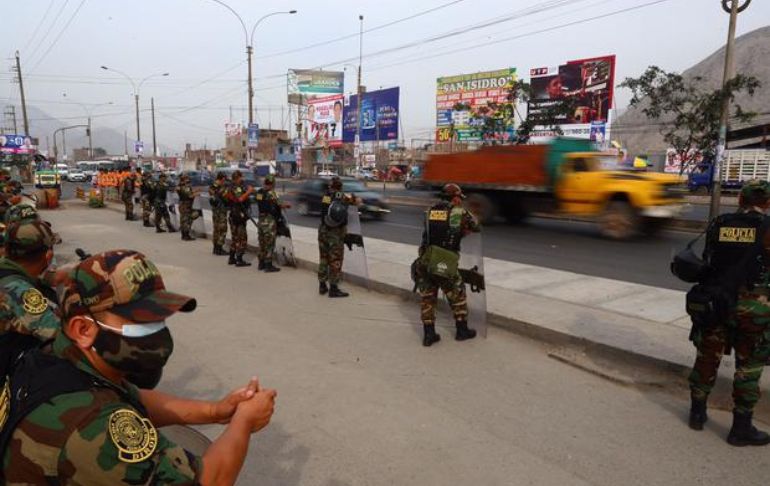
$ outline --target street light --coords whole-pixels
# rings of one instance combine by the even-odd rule
[[[132,78],[122,71],[102,65],[101,69],[114,72],[121,75],[129,81],[133,87],[135,100],[136,124],[136,140],[141,141],[139,111],[139,91],[144,82],[152,78],[169,76],[169,72],[163,73],[159,73],[153,74],[144,78],[137,84]]]
[[[723,101],[722,111],[719,134],[719,139],[713,173],[713,182],[709,217],[711,221],[719,214],[721,199],[721,168],[727,144],[727,134],[729,115],[730,99],[726,97]],[[746,0],[742,3],[738,0],[721,0],[722,7],[724,11],[730,14],[727,45],[726,46],[723,82],[723,88],[734,75],[734,52],[735,36],[738,14],[744,11],[750,4],[752,0]]]
[[[363,46],[364,15],[359,15],[360,26],[359,43],[359,60],[357,82],[357,117],[356,115],[357,124],[355,146],[358,153],[356,158],[357,165],[356,169],[360,171],[362,166],[361,153],[361,132],[362,98],[362,68]]]
[[[106,103],[89,104],[72,101],[72,103],[76,104],[82,108],[86,112],[87,116],[87,134],[89,141],[89,150],[88,154],[90,160],[93,160],[92,131],[91,126],[91,119],[93,112],[96,108],[104,106],[113,105],[113,101],[105,102]],[[67,97],[67,93],[63,93],[63,97]],[[62,133],[63,138],[65,133]]]

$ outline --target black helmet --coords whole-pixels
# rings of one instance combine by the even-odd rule
[[[330,205],[324,218],[324,222],[327,227],[334,228],[342,226],[347,224],[348,215],[346,203],[336,198]]]
[[[334,190],[341,190],[343,186],[341,179],[337,176],[332,177],[332,178],[329,183],[329,187]]]
[[[450,200],[456,197],[465,198],[465,196],[462,191],[459,185],[452,183],[448,183],[442,188],[441,197],[443,199]]]

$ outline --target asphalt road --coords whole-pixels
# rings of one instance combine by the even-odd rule
[[[695,235],[691,233],[675,232],[664,232],[657,236],[621,242],[607,240],[600,237],[594,224],[581,222],[536,218],[532,218],[524,224],[514,226],[503,224],[487,226],[484,231],[485,256],[498,259],[665,288],[685,290],[690,287],[672,276],[668,267],[672,254],[684,247]],[[382,221],[363,221],[364,236],[383,240],[418,245],[421,238],[422,207],[394,205],[391,213]],[[317,216],[301,216],[292,209],[287,216],[292,224],[308,227],[317,227],[319,220]],[[65,182],[63,190],[63,200],[74,196],[74,185]],[[293,196],[287,195],[285,199],[293,203]]]

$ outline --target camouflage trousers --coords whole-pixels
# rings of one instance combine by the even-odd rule
[[[697,348],[697,357],[692,371],[689,377],[692,398],[698,400],[706,400],[714,385],[722,357],[732,336],[732,345],[735,353],[736,369],[733,382],[733,398],[735,410],[739,412],[751,412],[760,398],[759,381],[770,356],[770,303],[767,296],[753,295],[744,295],[740,299],[732,322],[725,325],[715,326],[697,331],[695,338],[695,344]]]
[[[259,246],[258,255],[259,260],[267,263],[272,262],[272,260],[275,249],[277,234],[277,223],[275,219],[272,215],[260,215],[258,227]]]
[[[173,226],[170,219],[170,215],[167,207],[164,203],[163,205],[155,205],[154,209],[155,215],[154,223],[156,228],[160,228],[161,220],[165,222],[167,229],[172,230]]]
[[[232,219],[232,214],[229,219],[231,235],[231,252],[235,252],[237,254],[243,254],[246,250],[248,240],[247,237],[246,221]]]
[[[185,234],[189,234],[192,228],[193,216],[192,201],[185,201],[178,204],[180,231]]]
[[[439,289],[443,292],[448,301],[454,317],[455,321],[467,321],[468,313],[467,299],[465,286],[459,274],[454,280],[441,279],[427,275],[429,276],[422,276],[417,283],[421,298],[421,320],[424,325],[435,325],[435,320],[436,308],[438,301],[438,293]]]
[[[133,200],[130,196],[125,198],[125,194],[122,199],[122,200],[124,204],[126,217],[133,218],[134,214],[134,204]]]
[[[217,246],[222,247],[225,243],[228,225],[228,213],[227,209],[212,209],[213,227],[213,232],[212,236],[213,244]]]
[[[142,209],[142,218],[145,224],[149,224],[151,215],[153,208],[153,206],[147,197],[143,196],[141,199]]]
[[[341,274],[344,256],[344,239],[347,231],[345,226],[334,228],[329,228],[325,224],[321,224],[318,233],[319,255],[318,278],[320,282],[328,282],[333,285],[339,284],[341,278]]]

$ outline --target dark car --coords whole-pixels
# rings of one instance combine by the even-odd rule
[[[364,217],[374,219],[381,219],[390,211],[388,206],[385,202],[383,196],[379,193],[371,191],[358,181],[351,178],[342,178],[343,184],[343,192],[355,195],[355,197],[362,199],[362,203],[359,207],[360,214]],[[318,178],[306,181],[298,190],[296,207],[299,214],[303,215],[320,214],[321,208],[321,200],[328,187],[329,178]]]
[[[209,186],[213,180],[213,178],[210,172],[206,171],[189,170],[181,172],[183,173],[181,174],[189,176],[191,183],[192,187]]]

